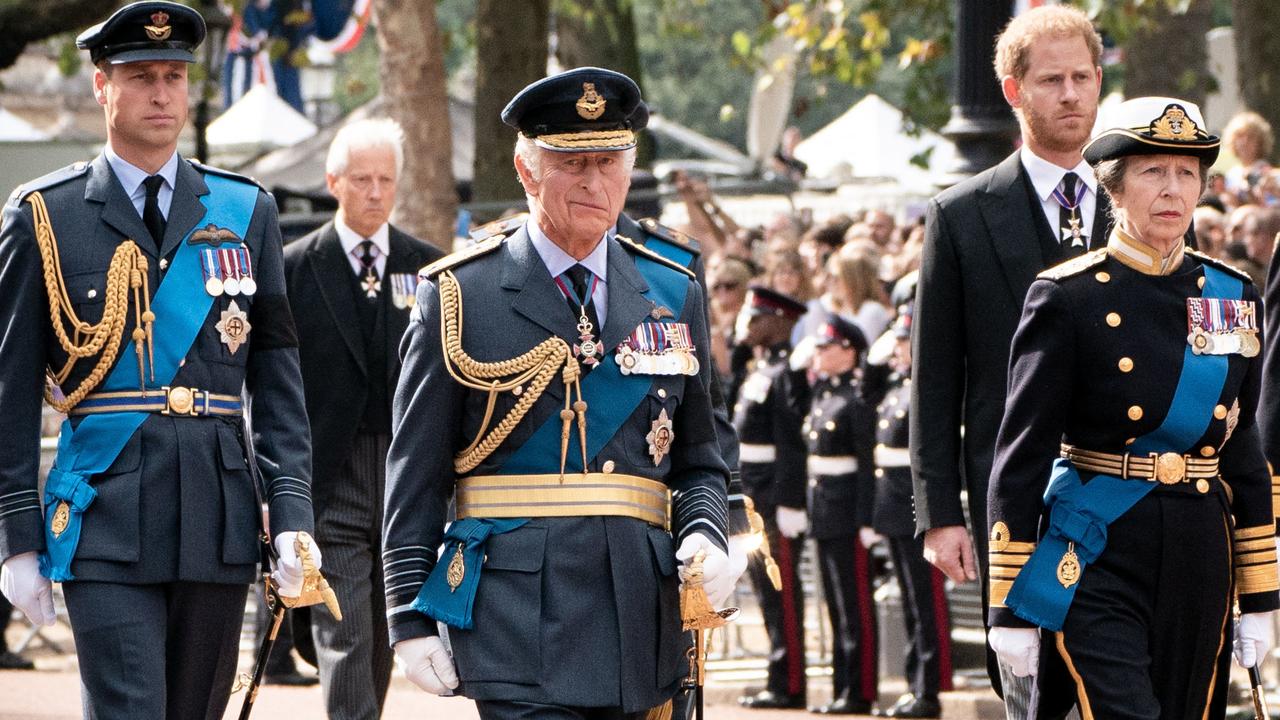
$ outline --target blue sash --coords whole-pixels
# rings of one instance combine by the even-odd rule
[[[1006,606],[1017,616],[1047,630],[1060,631],[1085,568],[1105,550],[1108,526],[1154,489],[1156,483],[1098,474],[1086,485],[1082,484],[1078,472],[1068,460],[1060,458],[1054,462],[1044,501],[1050,512],[1049,527],[1025,566],[1019,573],[1006,598]],[[1166,418],[1156,430],[1135,440],[1128,450],[1131,455],[1183,451],[1203,435],[1212,420],[1212,409],[1219,400],[1228,372],[1228,355],[1196,355],[1188,343],[1177,388]],[[1242,281],[1206,264],[1202,296],[1237,299],[1241,297]],[[1071,542],[1080,567],[1076,581],[1067,586],[1059,581],[1057,567],[1069,549]]]
[[[490,536],[514,530],[528,523],[529,519],[500,519],[467,518],[451,523],[443,538],[444,552],[411,605],[415,609],[447,625],[461,629],[472,629],[474,602],[484,562],[484,546]],[[455,562],[455,547],[462,552],[461,562],[457,569],[461,576],[455,585],[451,585],[448,577]]]
[[[97,496],[89,481],[92,476],[108,469],[149,414],[142,412],[121,412],[85,416],[73,431],[69,420],[62,425],[56,459],[44,489],[46,549],[39,555],[41,574],[53,581],[74,580],[70,567],[79,541],[83,514]],[[156,387],[169,385],[195,339],[214,301],[204,290],[199,251],[184,239],[173,257],[172,262],[150,305],[154,314],[154,372]],[[210,192],[201,198],[207,212],[192,230],[211,224],[232,230],[239,238],[245,236],[253,213],[259,188],[251,183],[214,174],[203,176]],[[126,340],[113,369],[97,390],[103,392],[138,389],[136,346]],[[68,503],[69,517],[64,530],[55,537],[51,527],[61,501]]]

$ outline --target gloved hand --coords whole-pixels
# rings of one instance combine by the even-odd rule
[[[682,563],[680,579],[684,580],[684,566],[701,550],[707,551],[702,564],[703,577],[703,587],[712,606],[716,608],[722,607],[732,593],[737,577],[731,573],[729,556],[702,534],[694,532],[684,539],[675,554],[676,559]]]
[[[408,679],[419,688],[436,695],[443,695],[458,687],[459,681],[455,667],[451,657],[438,636],[427,636],[400,641],[394,645],[394,652]]]
[[[728,537],[728,552],[729,562],[728,573],[735,585],[748,567],[750,553],[760,545],[759,539],[750,534],[740,534]]]
[[[859,540],[864,548],[868,548],[884,539],[871,527],[861,527],[859,530]]]
[[[1233,642],[1233,654],[1237,664],[1246,669],[1257,666],[1266,656],[1273,644],[1273,619],[1274,611],[1269,612],[1249,613],[1242,614],[1234,625]]]
[[[287,531],[278,534],[273,541],[278,557],[271,576],[279,594],[283,597],[299,597],[303,582],[303,570],[301,561],[294,547],[299,532]],[[318,571],[322,566],[322,557],[319,545],[312,540],[310,546],[310,554]]]
[[[779,531],[785,538],[792,539],[796,538],[807,531],[808,527],[807,515],[804,509],[779,506],[776,511],[775,518]]]
[[[30,621],[38,625],[51,626],[55,623],[56,618],[50,581],[39,572],[38,552],[32,551],[13,555],[5,561],[0,569],[0,592],[15,606],[23,611]]]
[[[1008,665],[1015,676],[1019,677],[1034,676],[1038,674],[1038,663],[1040,648],[1039,630],[1035,628],[992,627],[988,632],[988,642],[1001,662]]]

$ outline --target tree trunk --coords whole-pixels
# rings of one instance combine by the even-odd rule
[[[1178,97],[1203,106],[1210,88],[1211,76],[1208,69],[1206,33],[1212,28],[1213,0],[1192,0],[1185,13],[1172,12],[1165,3],[1155,3],[1150,13],[1150,22],[1135,31],[1125,46],[1124,73],[1124,92],[1127,97],[1154,96]]]
[[[641,67],[633,8],[636,0],[562,0],[557,4],[555,20],[557,45],[556,56],[561,66],[567,69],[584,66],[602,67],[626,74],[643,87]],[[652,145],[642,139],[636,165],[647,166],[652,160]]]
[[[1275,32],[1274,16],[1276,8],[1274,0],[1233,0],[1232,8],[1240,97],[1245,108],[1260,113],[1276,129],[1280,129],[1280,35]]]
[[[386,113],[401,124],[405,134],[404,157],[394,221],[402,229],[447,251],[452,250],[457,204],[457,197],[451,163],[452,142],[442,43],[436,20],[435,3],[418,0],[374,0],[373,6],[380,57],[380,79]]]
[[[548,42],[549,0],[524,0],[517,2],[502,0],[479,0],[475,17],[476,29],[477,63],[474,114],[475,120],[475,144],[472,198],[478,202],[509,201],[510,206],[524,206],[524,196],[513,165],[513,150],[516,133],[501,121],[500,114],[505,105],[525,86],[545,76],[549,49]],[[475,220],[480,223],[498,216],[499,212],[476,212]]]

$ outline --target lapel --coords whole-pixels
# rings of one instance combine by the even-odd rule
[[[169,211],[163,243],[160,254],[163,258],[169,256],[205,215],[207,208],[200,202],[199,197],[207,195],[209,190],[201,174],[184,159],[179,158],[175,186]]]
[[[608,289],[607,314],[602,335],[602,341],[606,353],[616,348],[648,315],[654,304],[640,294],[650,289],[637,267],[631,255],[612,237],[608,237]]]
[[[1097,187],[1097,196],[1095,206],[1095,214],[1090,242],[1090,250],[1102,248],[1106,246],[1112,227],[1110,212],[1111,208],[1109,196],[1099,183]]]
[[[99,154],[92,163],[85,191],[85,200],[104,205],[100,218],[126,238],[133,239],[138,246],[153,259],[157,259],[157,251],[150,239],[150,234],[143,222],[141,217],[111,169],[104,154]],[[137,238],[149,238],[144,241]]]
[[[574,321],[563,296],[553,280],[533,245],[526,228],[523,227],[504,243],[503,252],[509,253],[510,261],[504,263],[500,283],[503,288],[516,291],[511,308],[529,320],[562,338],[572,346],[578,341]]]
[[[367,375],[365,348],[359,329],[359,320],[352,295],[349,276],[354,272],[342,248],[332,220],[320,230],[307,253],[307,260],[312,270],[315,282],[337,329],[363,374]]]
[[[1015,151],[995,168],[986,188],[980,190],[977,197],[981,215],[1002,270],[1014,306],[1020,310],[1027,290],[1043,267],[1038,231],[1032,215],[1028,210],[1033,199],[1028,192],[1022,178],[1022,169],[1019,152]]]

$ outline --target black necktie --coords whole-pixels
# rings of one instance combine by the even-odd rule
[[[358,244],[356,249],[360,252],[359,259],[361,266],[360,274],[366,297],[371,299],[376,298],[381,288],[379,274],[377,268],[373,241],[365,240]]]
[[[1063,177],[1061,183],[1060,197],[1056,198],[1059,204],[1059,237],[1064,255],[1067,259],[1082,254],[1087,250],[1088,240],[1079,205],[1082,195],[1077,197],[1079,178],[1074,172],[1068,172]],[[1077,228],[1081,243],[1076,243],[1072,227]],[[1075,224],[1071,223],[1074,218]]]
[[[158,196],[160,188],[164,181],[163,176],[153,175],[146,178],[143,182],[146,192],[143,213],[143,220],[158,250],[162,246],[166,223],[164,216],[159,207]]]

